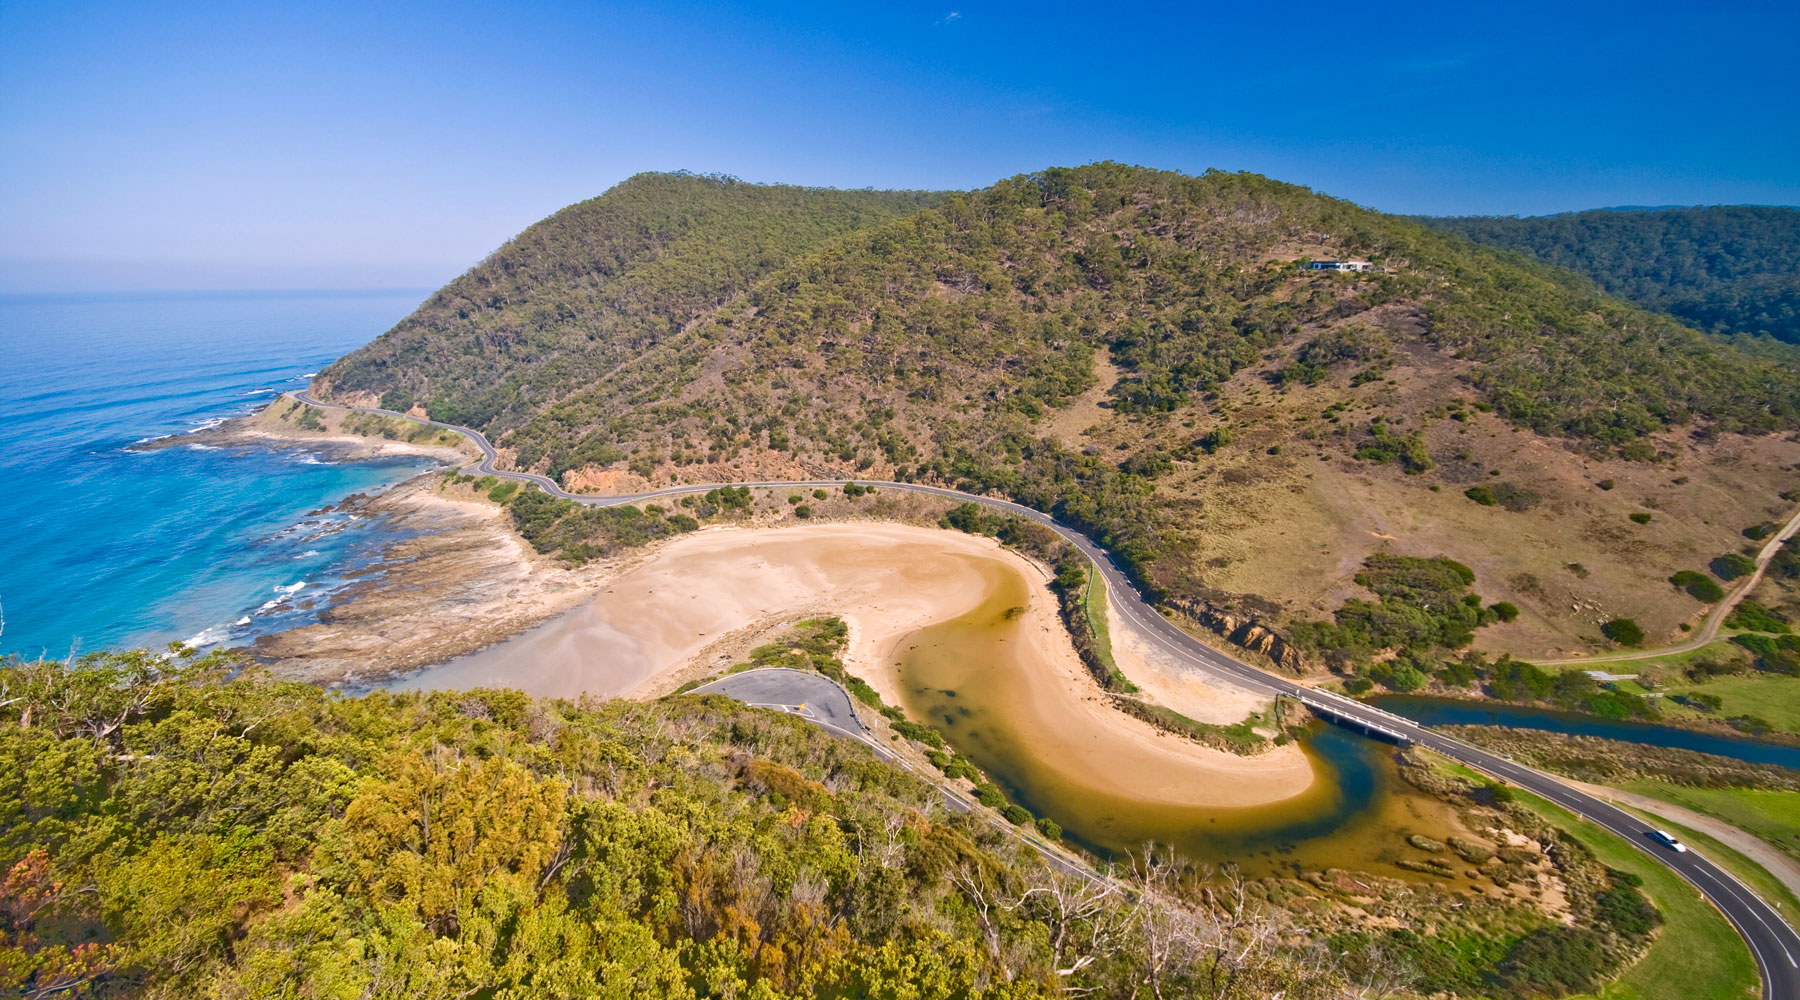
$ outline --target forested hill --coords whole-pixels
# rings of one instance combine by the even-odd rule
[[[801,190],[692,177],[642,176],[530,229],[375,342],[328,368],[320,381],[325,399],[380,401],[484,429],[513,466],[558,478],[567,488],[625,492],[662,484],[830,477],[913,479],[1008,495],[1089,530],[1165,595],[1262,595],[1261,607],[1316,604],[1327,580],[1360,563],[1375,536],[1341,498],[1366,496],[1371,475],[1408,511],[1462,499],[1474,480],[1494,474],[1542,509],[1542,544],[1634,593],[1718,552],[1741,526],[1769,519],[1789,487],[1781,445],[1733,466],[1756,479],[1718,483],[1704,460],[1641,490],[1600,497],[1592,482],[1671,464],[1711,441],[1800,427],[1800,373],[1603,294],[1581,276],[1261,176],[1213,171],[1197,176],[1105,163],[1017,176],[977,191],[944,196]],[[1497,525],[1456,534],[1457,553],[1513,588],[1537,634],[1580,639],[1593,625],[1570,615],[1576,600]],[[1648,561],[1611,528],[1638,502],[1661,503],[1675,521],[1669,479],[1693,483],[1692,532],[1675,536]],[[1364,257],[1381,269],[1360,274],[1308,271],[1298,261]],[[1606,524],[1581,533],[1567,513],[1593,507]],[[1316,543],[1283,542],[1279,523],[1304,525]],[[1685,608],[1642,609],[1670,629]],[[1262,558],[1272,544],[1294,546],[1285,561]],[[1429,520],[1449,525],[1468,511],[1454,506]]]
[[[575,387],[602,379],[616,364],[747,289],[752,281],[835,236],[937,204],[943,197],[928,192],[877,192],[750,184],[723,177],[652,173],[637,175],[599,197],[573,205],[534,225],[438,292],[383,338],[333,365],[326,378],[338,393],[376,393],[389,409],[426,403],[435,417],[485,427],[508,424]]]
[[[1607,292],[1700,329],[1721,334],[1765,334],[1789,343],[1800,343],[1800,209],[1784,207],[1730,206],[1642,210],[1606,209],[1539,217],[1460,217],[1419,219],[1433,228],[1458,233],[1480,243],[1524,252],[1542,261],[1586,274]]]
[[[327,369],[322,388],[333,395],[376,394],[391,409],[423,403],[434,417],[481,427],[549,474],[641,456],[644,461],[736,449],[738,437],[865,467],[876,425],[887,427],[880,450],[893,466],[987,452],[1094,383],[1096,359],[1125,371],[1110,393],[1121,409],[1177,411],[1265,353],[1353,321],[1386,331],[1381,339],[1431,353],[1514,423],[1619,448],[1657,430],[1703,418],[1732,429],[1771,430],[1795,425],[1797,380],[1668,321],[1599,296],[1565,272],[1494,255],[1411,222],[1245,173],[1195,176],[1104,164],[1022,176],[967,194],[844,192],[749,184],[688,175],[642,175],[534,226],[443,290],[390,332]],[[1293,262],[1308,256],[1360,256],[1385,264],[1386,272],[1354,278],[1304,277]],[[1374,351],[1335,343],[1308,357]]]

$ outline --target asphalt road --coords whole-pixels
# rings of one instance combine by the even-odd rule
[[[1106,552],[1080,532],[1057,522],[1051,515],[1009,501],[920,484],[854,480],[880,489],[915,492],[981,503],[1046,526],[1085,553],[1105,576],[1113,608],[1147,641],[1153,642],[1177,662],[1255,691],[1291,696],[1343,721],[1432,749],[1465,765],[1532,792],[1609,829],[1686,878],[1729,919],[1747,943],[1759,967],[1765,1000],[1800,1000],[1800,935],[1769,905],[1723,869],[1693,852],[1676,853],[1650,841],[1648,824],[1553,777],[1468,744],[1438,734],[1407,719],[1338,695],[1300,685],[1228,656],[1187,634],[1152,608]],[[721,485],[779,488],[842,486],[846,480],[784,481],[677,486],[633,495],[598,497],[569,494],[545,476],[495,469],[496,451],[480,431],[434,421],[418,421],[465,435],[484,454],[473,471],[535,484],[549,494],[592,506],[610,506],[709,490]],[[389,410],[354,408],[410,420],[415,419]],[[294,393],[304,403],[330,407],[304,393]]]
[[[859,719],[848,694],[830,679],[820,674],[787,668],[770,667],[737,672],[694,689],[697,694],[721,693],[752,707],[770,708],[797,715],[831,732],[866,744],[883,760],[893,761],[897,755],[877,741]]]

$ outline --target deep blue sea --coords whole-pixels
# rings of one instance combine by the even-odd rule
[[[392,326],[424,298],[425,292],[320,292],[0,296],[0,605],[5,610],[0,652],[34,656],[177,641],[236,642],[306,621],[341,580],[338,573],[367,562],[396,537],[390,524],[344,514],[306,516],[355,492],[377,491],[432,466],[424,459],[331,463],[304,449],[177,447],[148,451],[128,450],[135,442],[188,432],[249,411]]]

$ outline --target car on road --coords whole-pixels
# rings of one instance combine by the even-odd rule
[[[1672,835],[1663,830],[1651,830],[1649,836],[1658,842],[1679,853],[1686,853],[1688,848]]]

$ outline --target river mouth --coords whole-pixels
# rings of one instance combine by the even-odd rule
[[[1450,806],[1415,789],[1399,775],[1393,747],[1320,723],[1300,742],[1309,780],[1281,785],[1279,758],[1239,758],[1244,774],[1221,774],[1220,785],[1237,784],[1237,789],[1195,787],[1205,778],[1183,773],[1125,744],[1118,733],[1134,721],[1107,705],[1098,725],[1087,725],[1048,702],[1019,630],[1017,610],[1029,599],[1028,587],[1013,573],[993,575],[983,601],[963,616],[913,632],[896,649],[899,691],[909,715],[938,729],[956,749],[982,768],[1015,802],[1062,825],[1068,839],[1102,857],[1120,859],[1154,844],[1172,848],[1190,861],[1217,865],[1230,862],[1256,874],[1347,868],[1411,878],[1419,877],[1392,864],[1405,857],[1405,837],[1416,832],[1439,839],[1461,828]],[[1163,736],[1165,758],[1184,745],[1177,737]],[[1265,783],[1252,773],[1259,763],[1277,773]],[[1269,781],[1290,793],[1269,795]]]

